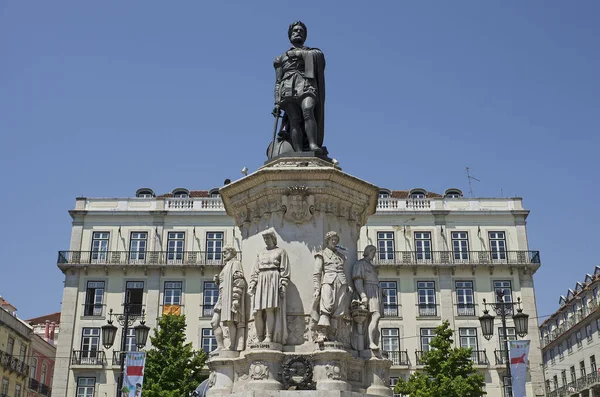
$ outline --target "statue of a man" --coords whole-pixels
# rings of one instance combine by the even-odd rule
[[[277,246],[277,239],[274,231],[267,231],[262,235],[267,247],[259,252],[252,270],[249,285],[249,292],[252,297],[251,305],[258,339],[260,342],[285,344],[287,337],[286,308],[286,291],[290,278],[290,268],[287,254],[285,250]]]
[[[317,321],[317,338],[316,342],[325,342],[328,338],[327,333],[338,328],[340,318],[348,313],[350,295],[351,291],[348,285],[345,270],[346,256],[337,249],[339,242],[339,235],[333,231],[329,231],[325,237],[325,249],[315,254],[315,260],[313,276],[314,291],[313,298],[313,311],[312,315],[313,321]]]
[[[220,273],[214,278],[219,287],[219,292],[218,299],[213,310],[214,314],[211,323],[213,327],[218,349],[238,351],[244,350],[245,346],[245,330],[246,326],[245,305],[246,283],[240,261],[236,259],[237,255],[237,251],[233,246],[228,245],[223,248],[225,266]],[[229,344],[225,347],[221,324],[227,327],[229,332]]]
[[[373,263],[376,252],[376,247],[372,245],[368,245],[364,250],[363,259],[358,260],[353,266],[352,271],[352,277],[354,284],[356,293],[359,295],[362,306],[369,311],[370,315],[367,334],[369,343],[369,349],[374,350],[379,350],[379,332],[378,325],[380,318],[380,291],[378,275]]]
[[[273,114],[277,117],[282,109],[284,112],[282,126],[279,132],[279,142],[289,140],[294,152],[312,151],[323,154],[325,85],[324,77],[325,61],[323,53],[319,49],[303,46],[307,36],[307,29],[303,22],[297,21],[290,25],[288,31],[288,37],[292,45],[290,49],[275,59],[274,64],[276,74],[275,97],[275,106]],[[276,153],[279,154],[289,149],[289,144],[286,150],[282,145]]]

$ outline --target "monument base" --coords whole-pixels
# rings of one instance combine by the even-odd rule
[[[233,393],[229,396],[234,397],[358,397],[371,396],[376,397],[372,394],[368,394],[352,391],[326,390],[282,390],[278,391],[266,390],[261,391],[246,391]]]

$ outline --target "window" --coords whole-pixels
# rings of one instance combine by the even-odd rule
[[[189,198],[189,191],[186,189],[175,189],[173,192],[173,197],[176,198]]]
[[[386,199],[390,198],[390,193],[386,191],[380,191],[378,195],[378,198],[381,199]]]
[[[458,316],[475,316],[473,285],[473,281],[456,281],[455,284],[457,302]]]
[[[12,356],[14,349],[14,345],[15,341],[14,338],[10,337],[8,338],[7,347],[7,353]]]
[[[551,364],[554,365],[555,363],[555,350],[553,347],[550,351],[550,356]]]
[[[94,397],[95,393],[95,378],[77,378],[77,393],[76,397]]]
[[[424,199],[426,198],[426,194],[425,191],[418,189],[416,189],[411,192],[410,197],[413,199]]]
[[[419,312],[419,316],[437,316],[435,294],[435,282],[430,281],[417,282],[418,300]]]
[[[416,259],[419,260],[431,260],[431,232],[414,232],[415,239]]]
[[[445,198],[461,198],[462,196],[462,191],[461,191],[458,189],[447,189],[445,193]]]
[[[490,245],[491,257],[494,260],[506,260],[506,247],[505,232],[489,232],[489,241]]]
[[[37,379],[37,362],[38,364],[37,358],[33,357],[31,360],[30,373],[30,378],[35,379]]]
[[[466,232],[451,232],[452,245],[453,249],[454,260],[468,260],[469,256],[468,233]]]
[[[19,359],[24,362],[26,358],[27,348],[27,346],[23,343],[22,342],[20,346]]]
[[[213,313],[213,308],[218,298],[218,287],[216,283],[212,282],[204,282],[203,307],[203,317],[211,317]]]
[[[479,363],[478,356],[478,349],[477,332],[476,328],[459,328],[459,343],[460,347],[467,348],[472,348],[472,359],[475,363]]]
[[[103,312],[103,299],[104,295],[105,285],[104,281],[88,281],[87,285],[84,312],[84,316],[102,316]]]
[[[580,361],[579,365],[580,369],[580,376],[581,378],[585,378],[586,374],[585,363],[584,361]]]
[[[493,283],[494,287],[495,299],[498,304],[500,300],[498,296],[496,292],[503,291],[504,295],[503,300],[505,303],[509,303],[513,302],[512,299],[512,292],[511,281],[505,280],[495,281]],[[513,307],[509,305],[508,309],[508,313],[513,313]]]
[[[402,395],[394,393],[394,389],[397,384],[399,380],[399,378],[397,377],[390,377],[390,388],[392,389],[393,397],[399,397]]]
[[[224,236],[224,233],[220,232],[208,232],[206,235],[207,241],[206,239],[206,244],[207,260],[212,261],[222,261],[222,252]]]
[[[202,331],[202,336],[201,345],[203,350],[207,353],[208,353],[214,350],[217,346],[215,337],[212,328],[203,328]]]
[[[379,283],[382,292],[383,300],[383,317],[399,317],[397,294],[397,283],[393,281],[382,281]]]
[[[144,286],[144,282],[140,281],[129,281],[126,283],[125,302],[130,314],[136,315],[140,315],[142,312],[143,304]]]
[[[570,337],[566,340],[567,349],[568,353],[572,353],[572,341]]]
[[[564,358],[564,350],[562,342],[561,344],[559,344],[557,348],[559,356],[559,359],[562,361]]]
[[[182,289],[182,281],[169,281],[165,282],[164,293],[164,298],[163,305],[181,305]]]
[[[500,349],[499,350],[503,351],[505,350],[505,346],[504,342],[505,340],[510,341],[516,340],[516,336],[515,329],[514,327],[506,327],[507,335],[506,337],[503,331],[504,331],[502,327],[498,328],[499,341],[500,345],[499,344]]]
[[[136,197],[141,198],[153,198],[155,195],[152,189],[142,188],[136,192]]]
[[[106,261],[109,243],[109,232],[93,232],[92,237],[91,259],[94,261]]]
[[[381,328],[381,339],[382,347],[383,351],[390,352],[400,352],[399,335],[399,330],[396,328]],[[393,354],[388,356],[393,360]]]
[[[42,364],[42,369],[39,381],[44,384],[47,384],[47,364],[43,363],[45,364]]]
[[[558,379],[557,375],[555,375],[553,376],[553,380],[555,391],[558,387]]]
[[[133,328],[128,328],[125,344],[125,351],[130,352],[134,352],[138,350],[137,347],[135,333],[135,329]]]
[[[82,364],[96,364],[98,358],[98,354],[100,337],[100,328],[83,328],[82,336],[81,351],[80,359]]]
[[[588,323],[585,328],[586,330],[586,334],[588,343],[592,341],[593,339],[593,335],[592,324],[590,323]]]
[[[571,382],[575,382],[576,380],[576,374],[575,367],[573,366],[570,367],[570,372]]]
[[[21,397],[21,388],[22,388],[21,384],[16,384],[15,387],[15,397]]]
[[[9,387],[9,380],[6,378],[2,378],[2,395],[6,396],[8,395]]]
[[[595,374],[598,373],[597,368],[596,360],[595,359],[595,355],[591,355],[593,356],[590,356],[590,361],[591,373]]]
[[[393,261],[395,253],[394,240],[394,232],[377,232],[377,241],[379,261],[382,262],[389,261]]]
[[[581,330],[578,330],[576,333],[576,340],[577,346],[578,348],[582,346],[582,334]]]
[[[168,232],[167,253],[167,260],[172,262],[175,261],[182,261],[183,257],[185,234],[184,232]]]
[[[568,382],[567,381],[567,377],[566,370],[562,370],[561,373],[561,379],[563,386],[566,386]]]
[[[429,344],[433,339],[435,335],[435,328],[421,328],[420,331],[420,341],[421,349],[423,352],[428,351],[431,349]]]
[[[130,261],[133,263],[144,263],[146,258],[147,240],[148,232],[132,232],[130,240]]]

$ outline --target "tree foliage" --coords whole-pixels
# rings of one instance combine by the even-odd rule
[[[186,327],[185,316],[181,315],[164,315],[159,321],[157,326],[154,330],[154,336],[150,336],[152,347],[147,353],[145,371],[143,396],[148,397],[175,397],[188,396],[201,382],[204,378],[200,372],[207,358],[206,353],[201,350],[194,350],[191,343],[186,343],[185,331]]]
[[[414,397],[480,397],[486,394],[483,390],[485,385],[484,376],[474,368],[470,348],[461,348],[453,347],[452,332],[448,321],[444,321],[442,325],[436,328],[434,337],[430,344],[431,350],[423,353],[424,370],[413,373],[407,381],[400,379],[395,388],[395,393],[400,393]]]

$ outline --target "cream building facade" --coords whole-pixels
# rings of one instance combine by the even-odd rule
[[[600,379],[597,362],[600,358],[600,295],[600,266],[596,266],[592,274],[587,274],[582,282],[577,282],[574,289],[569,289],[566,295],[560,296],[559,302],[560,308],[540,325],[543,365],[547,392],[549,397],[570,396],[578,396],[595,397],[600,396]]]
[[[135,313],[145,311],[148,326],[153,327],[164,312],[179,312],[187,316],[187,337],[196,347],[211,350],[217,347],[209,324],[218,292],[212,278],[220,271],[223,245],[231,244],[242,253],[241,232],[226,214],[217,189],[206,191],[175,190],[157,198],[151,189],[140,189],[132,198],[77,198],[75,208],[70,211],[73,221],[69,250],[58,252],[58,266],[65,274],[61,325],[53,387],[53,396],[115,396],[119,369],[118,362],[120,343],[107,350],[102,347],[99,327],[106,324],[108,311],[122,312],[124,303],[128,303]],[[380,324],[382,348],[393,362],[390,374],[392,382],[421,368],[420,357],[428,349],[434,328],[447,318],[455,332],[455,344],[473,348],[473,360],[485,376],[488,397],[503,396],[504,360],[498,319],[494,337],[489,342],[482,337],[478,317],[482,312],[482,300],[494,301],[496,289],[505,289],[513,301],[522,298],[524,311],[532,319],[527,339],[531,340],[529,375],[527,387],[528,396],[544,395],[544,381],[536,310],[533,275],[540,265],[539,252],[529,250],[526,228],[527,211],[519,198],[464,198],[459,189],[449,189],[442,195],[419,189],[396,191],[381,189],[377,210],[360,231],[358,251],[373,243],[378,249],[376,260],[384,299]],[[304,269],[292,263],[293,272],[306,271],[306,278],[312,278],[312,263]],[[135,336],[126,336],[126,350],[135,349]],[[290,330],[290,337],[308,340],[301,330]],[[508,339],[515,339],[514,325],[508,320]]]

